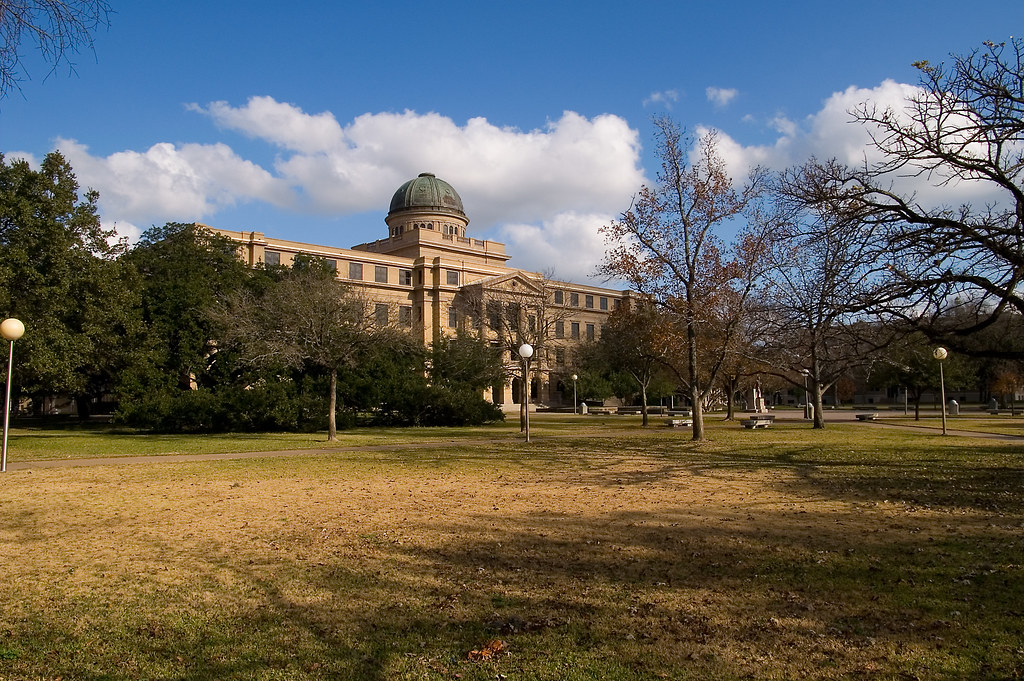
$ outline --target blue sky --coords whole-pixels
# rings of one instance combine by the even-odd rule
[[[943,0],[842,3],[808,2],[485,2],[302,3],[112,0],[111,26],[97,35],[95,51],[78,54],[75,74],[48,71],[25,46],[28,79],[0,105],[0,152],[36,160],[58,147],[70,158],[83,185],[99,189],[104,222],[128,236],[169,221],[191,221],[344,247],[385,236],[383,220],[392,192],[405,180],[427,170],[451,182],[464,199],[474,236],[507,242],[513,264],[580,280],[593,271],[603,247],[596,229],[627,207],[632,193],[656,171],[651,159],[651,115],[668,113],[689,131],[720,130],[723,154],[738,177],[750,162],[783,167],[809,155],[855,158],[864,145],[863,131],[850,124],[845,111],[863,100],[897,104],[917,80],[913,60],[939,61],[1024,30],[1024,2],[996,0],[981,5]]]

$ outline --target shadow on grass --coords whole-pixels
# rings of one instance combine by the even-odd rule
[[[144,678],[192,680],[333,678],[374,681],[399,678],[611,678],[832,678],[853,675],[918,678],[1010,678],[1024,671],[1020,642],[1024,594],[1015,529],[974,522],[954,528],[933,519],[880,517],[878,530],[851,529],[848,518],[793,512],[755,513],[748,507],[725,514],[610,512],[589,519],[539,513],[511,517],[486,514],[457,523],[408,528],[411,539],[367,534],[356,547],[337,547],[334,557],[312,563],[294,551],[309,548],[308,538],[269,557],[211,545],[189,581],[146,596],[138,584],[75,599],[55,591],[56,611],[5,623],[15,658],[0,661],[0,669],[11,678],[33,678],[40,673],[84,680]],[[469,662],[469,654],[496,638],[511,652],[483,662]],[[449,537],[437,544],[416,541],[419,529]],[[175,546],[157,547],[173,555]]]
[[[170,558],[186,550],[206,557],[189,561],[187,582],[168,584],[157,574],[97,575],[79,591],[66,590],[62,575],[51,575],[53,593],[45,610],[25,613],[9,602],[0,616],[0,675],[16,678],[216,680],[220,679],[498,679],[798,678],[1016,678],[1024,673],[1024,571],[1021,567],[1021,467],[1010,465],[1018,450],[999,447],[947,450],[930,445],[899,454],[884,449],[896,440],[879,440],[879,452],[851,452],[799,440],[795,429],[792,442],[740,440],[692,446],[661,434],[640,438],[541,442],[528,450],[516,442],[497,442],[483,452],[469,446],[375,454],[373,460],[424,466],[462,465],[577,486],[683,488],[690,477],[713,478],[765,472],[793,506],[767,509],[756,500],[644,510],[595,508],[582,513],[475,511],[475,515],[406,524],[397,516],[387,530],[344,540],[300,523],[282,537],[254,531],[225,546],[197,536],[180,545],[148,539],[147,551]],[[467,658],[496,638],[511,652],[477,663]]]

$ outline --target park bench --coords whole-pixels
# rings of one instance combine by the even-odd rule
[[[1005,413],[1012,416],[1018,416],[1022,414],[1022,410],[1018,408],[1013,409],[999,410],[989,410],[989,413],[993,415],[998,415],[1005,412]]]
[[[860,414],[856,414],[856,418],[860,421],[873,421],[879,419],[879,413],[861,413]]]
[[[666,421],[666,427],[690,427],[693,423],[692,418],[667,418]]]
[[[749,429],[766,428],[773,424],[775,419],[775,415],[770,415],[758,414],[742,420],[740,422],[743,427]]]

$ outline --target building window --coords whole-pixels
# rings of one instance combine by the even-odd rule
[[[411,270],[403,269],[399,269],[399,285],[410,286],[412,283],[412,274]]]
[[[375,266],[375,282],[380,283],[388,283],[388,268],[385,266]]]
[[[387,325],[389,321],[389,306],[386,304],[381,304],[379,303],[375,305],[375,320],[377,325],[382,327]]]
[[[337,260],[331,259],[325,259],[325,263],[332,272],[337,273],[338,269],[338,265]]]
[[[577,322],[571,322],[571,338],[578,340],[580,337],[580,324]]]
[[[556,365],[564,365],[565,361],[565,350],[562,348],[557,348],[555,352],[555,361]]]
[[[488,324],[490,328],[496,331],[500,329],[501,317],[501,309],[499,303],[492,301],[487,304]]]
[[[618,310],[620,306],[621,300],[619,299],[613,299],[613,308],[614,310]]]
[[[594,309],[594,295],[585,295],[585,307],[588,309]]]
[[[528,315],[528,326],[530,332],[536,332],[536,316],[532,315]]]
[[[608,310],[608,299],[605,297],[601,297],[600,300],[600,309],[605,311]]]
[[[564,338],[564,321],[559,320],[555,322],[555,338]]]
[[[362,263],[351,262],[349,265],[349,279],[354,280],[362,280],[363,274],[363,268]]]
[[[265,251],[264,261],[267,266],[279,266],[281,263],[281,256],[280,252],[274,251]]]
[[[595,340],[595,324],[586,324],[586,334],[587,340],[591,341]]]
[[[447,270],[447,285],[457,286],[459,283],[459,275],[458,271],[454,270]]]
[[[571,293],[570,300],[570,304],[574,307],[579,307],[579,293]]]
[[[411,306],[399,306],[399,322],[401,326],[408,327],[412,325],[412,310]]]
[[[455,307],[449,307],[448,312],[448,327],[453,329],[457,327],[457,311]]]
[[[554,303],[560,305],[564,304],[564,292],[561,290],[555,290],[554,293]]]

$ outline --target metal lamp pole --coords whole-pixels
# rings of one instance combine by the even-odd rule
[[[941,404],[942,434],[947,436],[946,408],[946,404],[944,388],[944,383],[943,360],[947,359],[948,353],[944,347],[937,347],[934,351],[933,355],[939,363],[940,371],[940,390]]]
[[[524,373],[523,378],[523,385],[524,393],[523,398],[525,405],[525,422],[526,442],[530,442],[529,410],[530,402],[529,363],[534,353],[534,349],[529,343],[523,343],[519,349],[519,353],[523,360]]]
[[[577,383],[578,375],[573,373],[572,377],[574,389],[574,414],[578,414],[577,388]]]
[[[0,454],[0,472],[6,472],[8,434],[9,428],[10,401],[13,365],[13,354],[14,342],[22,337],[25,331],[24,325],[19,319],[9,318],[0,323],[0,335],[10,342],[8,366],[6,381],[6,397],[4,415],[2,450]]]

